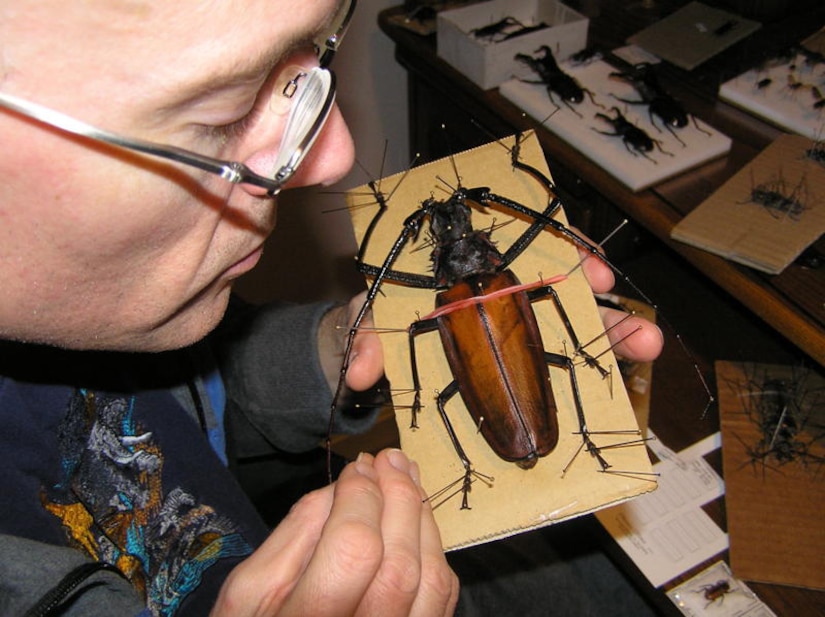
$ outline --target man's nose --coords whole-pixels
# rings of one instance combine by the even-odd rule
[[[306,156],[297,168],[293,176],[286,181],[284,188],[318,185],[330,185],[344,177],[354,164],[354,144],[348,128],[337,105],[333,105],[326,122]],[[276,172],[275,163],[279,153],[278,146],[269,145],[260,148],[245,160],[246,164],[254,171],[263,176],[272,178]],[[267,193],[266,189],[243,183],[244,190],[256,196],[262,196]]]

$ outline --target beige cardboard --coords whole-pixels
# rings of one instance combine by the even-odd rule
[[[557,448],[529,471],[499,459],[480,437],[458,394],[447,403],[447,412],[476,471],[496,478],[490,487],[476,481],[470,495],[470,510],[460,510],[460,494],[436,507],[435,513],[446,549],[469,546],[580,515],[654,489],[657,484],[649,477],[633,475],[652,472],[645,447],[637,446],[603,451],[615,470],[629,472],[622,475],[601,473],[597,462],[585,452],[578,455],[564,477],[561,472],[581,446],[569,379],[566,370],[551,368],[551,383],[559,405],[560,440]],[[428,197],[447,198],[457,183],[456,168],[463,187],[489,186],[494,192],[541,211],[547,206],[548,194],[534,178],[511,167],[509,151],[500,143],[493,143],[444,160],[414,168],[402,182],[400,175],[384,179],[379,183],[384,194],[390,194],[389,206],[374,233],[365,256],[366,263],[381,264],[401,231],[403,220]],[[429,495],[463,477],[463,468],[450,442],[435,405],[435,395],[452,381],[437,331],[416,337],[425,406],[419,418],[420,429],[409,429],[410,394],[395,393],[394,400],[403,449],[420,464],[425,488]],[[412,388],[406,327],[434,308],[434,292],[386,282],[374,305],[376,327],[402,330],[383,335],[387,374],[395,391]],[[618,376],[610,382],[601,378],[593,369],[580,366],[576,369],[591,432],[637,429],[630,402]],[[572,271],[580,259],[573,244],[547,231],[541,234],[512,266],[523,283]],[[603,331],[593,296],[579,268],[556,287],[582,343],[598,337]],[[514,219],[505,211],[490,208],[487,213],[473,212],[475,229],[494,226],[493,238],[503,252],[529,222]],[[550,300],[533,304],[541,324],[544,347],[548,351],[573,353]],[[349,192],[348,200],[359,242],[376,210],[375,201],[367,186]],[[425,229],[418,241],[401,255],[394,267],[399,270],[430,274],[429,247]],[[532,133],[522,147],[522,158],[549,175],[538,141]],[[595,442],[602,447],[632,439],[625,435],[595,435]],[[596,356],[607,346],[606,337],[602,337],[588,349]],[[605,367],[617,364],[610,351],[600,358]]]
[[[779,466],[771,457],[762,462],[753,460],[752,452],[763,434],[745,411],[760,389],[752,384],[763,384],[766,379],[796,380],[805,372],[798,367],[726,362],[716,362],[722,437],[727,519],[730,542],[730,564],[736,577],[747,580],[821,589],[825,589],[825,570],[821,567],[825,551],[825,528],[822,517],[825,510],[825,497],[822,461],[825,451],[822,441],[822,427],[825,422],[825,408],[821,405],[825,382],[821,376],[808,371],[804,388],[809,394],[802,408],[813,405],[807,428],[797,437],[802,443],[814,442],[807,448],[808,456]]]
[[[806,151],[815,147],[814,142],[804,137],[792,135],[782,135],[680,222],[672,232],[672,238],[771,274],[778,274],[825,231],[825,166],[806,156]],[[752,190],[765,187],[796,199],[805,209],[796,216],[777,212],[751,200]]]

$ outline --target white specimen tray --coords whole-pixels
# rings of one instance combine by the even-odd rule
[[[711,135],[699,131],[691,120],[685,128],[675,129],[684,146],[665,129],[659,119],[655,119],[657,128],[650,124],[647,105],[627,105],[614,97],[635,101],[641,98],[632,86],[618,79],[610,78],[610,73],[619,70],[600,59],[584,66],[575,66],[568,62],[560,62],[560,67],[593,94],[594,104],[586,95],[582,103],[568,108],[555,93],[554,98],[560,109],[551,102],[545,85],[527,83],[517,78],[506,82],[500,86],[501,95],[513,102],[555,134],[569,143],[633,191],[640,191],[671,177],[725,154],[730,150],[731,140],[705,123],[697,120],[699,126]],[[647,158],[629,151],[620,137],[603,135],[595,131],[615,132],[614,128],[604,120],[594,117],[599,112],[615,118],[613,107],[617,107],[626,118],[660,143],[662,150],[672,153],[672,157],[654,148]],[[538,79],[534,74],[523,79]]]
[[[825,92],[825,64],[821,63],[813,66],[806,64],[802,55],[784,62],[776,62],[760,69],[752,69],[723,84],[720,89],[720,98],[778,126],[814,140],[821,139],[825,130],[825,106],[815,110],[814,105],[817,101],[816,94]]]

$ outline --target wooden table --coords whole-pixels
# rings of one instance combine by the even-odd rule
[[[501,136],[530,128],[536,129],[557,183],[582,201],[608,201],[673,249],[820,365],[825,366],[825,268],[813,269],[794,264],[777,276],[767,276],[709,253],[670,239],[670,232],[679,221],[782,132],[716,99],[718,84],[745,66],[741,58],[749,48],[735,47],[724,55],[737,61],[726,65],[714,61],[700,73],[690,74],[671,66],[661,75],[662,83],[692,112],[735,140],[729,155],[637,194],[630,190],[559,138],[540,127],[496,90],[483,91],[436,55],[434,37],[423,37],[389,24],[392,8],[381,15],[379,24],[396,43],[396,58],[409,71],[411,148],[427,160],[457,149],[489,141],[491,135]],[[597,2],[600,15],[591,21],[590,40],[609,50],[646,23],[644,17],[622,10],[628,2]],[[775,28],[763,28],[760,38],[769,38],[775,45],[787,40],[796,41],[823,24],[824,8],[803,20],[790,20],[779,30],[792,32],[794,36],[770,34]],[[447,148],[439,128],[442,120],[451,126],[451,144]],[[466,126],[470,117],[485,130]],[[825,243],[821,239],[816,246],[825,255]]]
[[[539,126],[496,90],[482,90],[436,55],[435,36],[423,37],[392,24],[390,17],[401,12],[400,7],[382,12],[378,20],[383,31],[396,43],[396,59],[408,71],[411,151],[429,160],[523,130],[535,128],[558,186],[564,191],[569,218],[594,238],[604,237],[621,217],[628,217],[640,231],[630,233],[626,248],[611,240],[610,255],[622,261],[622,268],[651,290],[669,307],[668,317],[690,345],[700,369],[712,379],[712,364],[715,359],[790,362],[804,361],[825,368],[825,270],[793,264],[778,276],[769,276],[670,239],[670,231],[685,216],[768,145],[781,131],[717,99],[718,85],[748,68],[756,54],[769,53],[805,37],[825,24],[825,7],[765,27],[757,34],[689,73],[668,65],[660,72],[661,83],[695,115],[734,139],[729,155],[635,194],[564,141]],[[669,345],[656,363],[650,425],[669,447],[678,450],[719,429],[717,413],[705,416],[672,412],[685,409],[687,395],[690,407],[701,409],[702,394],[691,371],[685,369],[685,356],[668,331]],[[608,51],[622,45],[626,37],[686,2],[662,0],[653,3],[660,12],[639,10],[640,2],[612,0],[566,3],[590,17],[589,41]],[[778,585],[750,584],[760,597],[780,616],[825,614],[825,593]],[[615,545],[612,554],[630,572],[663,614],[680,614],[661,591],[653,589]],[[724,500],[716,500],[705,509],[724,528]],[[640,236],[656,238],[653,249],[634,256]],[[821,239],[813,248],[825,256],[825,242]],[[721,473],[721,454],[710,461]],[[449,143],[440,125],[449,125]]]

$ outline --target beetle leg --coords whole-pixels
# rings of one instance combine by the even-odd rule
[[[656,147],[661,153],[671,157],[675,156],[674,155],[673,153],[665,150],[663,148],[660,141],[654,139],[653,142]]]
[[[438,327],[438,318],[433,318],[413,322],[408,329],[409,335],[410,360],[414,392],[414,400],[412,405],[410,429],[418,428],[417,419],[417,415],[421,408],[420,396],[421,392],[419,373],[417,363],[417,355],[415,349],[415,336],[421,333],[435,331]]]
[[[573,346],[575,354],[579,356],[583,359],[584,363],[598,371],[603,379],[609,376],[610,372],[603,367],[596,358],[586,351],[582,345],[574,329],[567,313],[555,289],[550,285],[547,285],[528,292],[528,297],[531,302],[550,296],[553,301],[557,311],[567,332]]]
[[[573,398],[579,425],[579,433],[582,438],[582,443],[585,450],[598,461],[602,471],[608,470],[611,466],[602,455],[599,447],[592,441],[586,419],[583,407],[574,364],[570,358],[564,355],[544,351],[545,359],[549,365],[563,368],[567,371],[570,378],[573,394]],[[565,472],[573,461],[572,461],[564,469]]]
[[[700,127],[697,120],[696,121],[696,117],[691,114],[690,115],[690,116],[695,127],[698,131],[710,137],[712,134],[711,132]]]
[[[665,127],[670,133],[682,146],[682,147],[686,147],[686,143],[678,136],[676,132],[669,124],[665,123],[663,123]]]
[[[602,109],[606,109],[604,105],[596,101],[594,95],[590,90],[583,88],[582,89],[582,90],[589,98],[592,104]]]
[[[583,119],[583,115],[577,110],[562,96],[562,101],[567,108],[580,118]],[[555,102],[552,98],[552,93],[550,96],[551,100],[556,107],[559,108],[559,105],[555,103]],[[550,91],[548,87],[548,94]]]
[[[461,445],[449,419],[446,413],[445,405],[458,391],[458,385],[456,381],[452,381],[447,387],[440,392],[437,398],[437,406],[439,413],[447,431],[453,446],[465,470],[461,488],[462,496],[462,502],[461,509],[470,509],[468,501],[468,496],[471,489],[472,479],[475,474],[470,461]]]

